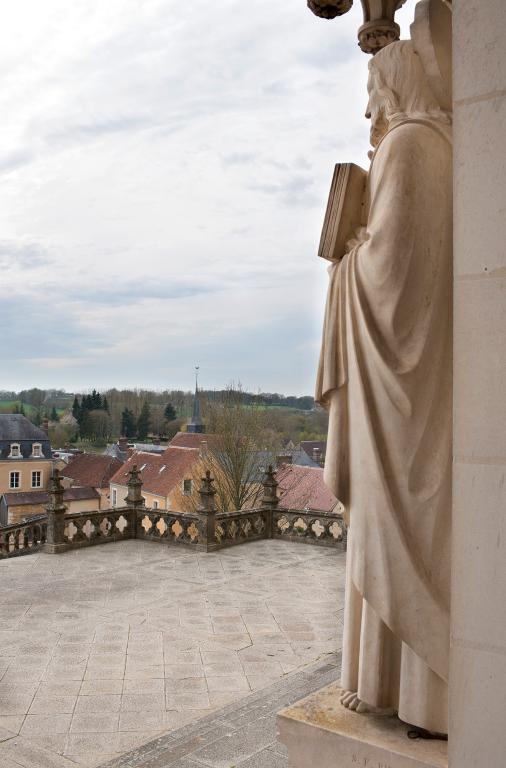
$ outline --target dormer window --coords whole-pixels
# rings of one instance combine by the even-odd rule
[[[191,495],[192,491],[192,480],[190,479],[184,479],[183,482],[183,494],[186,495]]]
[[[9,458],[21,458],[20,444],[18,443],[12,443],[10,447],[10,451]]]
[[[34,443],[32,447],[32,456],[36,458],[38,457],[42,457],[42,445],[39,443]]]

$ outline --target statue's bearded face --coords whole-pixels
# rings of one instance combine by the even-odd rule
[[[378,77],[373,68],[369,70],[368,89],[369,99],[366,111],[366,118],[371,119],[370,142],[373,147],[376,147],[381,139],[388,130],[388,122],[385,112],[385,102],[384,95],[378,81]]]

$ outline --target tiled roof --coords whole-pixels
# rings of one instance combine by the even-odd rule
[[[35,426],[24,416],[20,414],[0,414],[0,440],[16,441],[29,440],[43,442],[49,440],[48,435],[40,428]]]
[[[108,487],[110,479],[119,469],[123,463],[117,458],[106,455],[83,453],[76,456],[70,459],[67,465],[62,471],[62,476],[73,480],[73,486],[91,486],[95,488],[101,488]]]
[[[178,432],[170,442],[168,447],[176,447],[200,449],[202,442],[208,442],[213,439],[213,435],[202,433],[196,433]]]
[[[313,460],[313,453],[315,449],[319,451],[321,456],[325,458],[327,442],[325,441],[300,441],[300,448],[307,453],[307,455]]]
[[[295,450],[291,452],[292,462],[295,465],[316,468],[320,468],[320,465],[311,458],[304,450],[300,449],[301,450]]]
[[[284,464],[278,469],[277,478],[279,486],[278,492],[280,497],[279,508],[288,509],[306,509],[318,511],[331,512],[339,503],[335,496],[326,487],[323,480],[323,469],[289,464]]]
[[[3,500],[7,506],[19,506],[39,504],[47,504],[49,501],[49,493],[46,491],[33,491],[31,492],[9,492],[3,494]],[[99,499],[101,495],[92,487],[65,488],[63,499],[66,502],[81,500]]]
[[[129,454],[127,449],[127,451],[122,451],[119,447],[117,443],[114,443],[107,446],[106,450],[104,451],[104,455],[110,456],[119,459],[122,463],[129,457],[130,453]]]
[[[140,472],[143,491],[164,497],[168,496],[175,486],[189,475],[191,466],[199,459],[199,450],[169,446],[162,455],[157,455],[147,452],[135,452],[132,456],[116,473],[111,479],[110,483],[126,486],[128,482],[128,475],[135,464]]]

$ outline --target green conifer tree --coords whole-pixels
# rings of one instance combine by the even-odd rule
[[[140,440],[146,439],[149,433],[150,425],[150,408],[148,402],[144,401],[140,414],[137,421],[137,433]]]
[[[165,420],[169,422],[175,420],[177,417],[176,412],[172,404],[168,403],[165,407],[164,412],[164,416]]]
[[[134,437],[136,432],[136,422],[135,417],[133,413],[130,409],[126,408],[122,411],[121,418],[121,432],[122,436],[129,438],[130,437]]]

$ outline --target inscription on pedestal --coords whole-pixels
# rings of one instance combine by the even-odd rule
[[[362,768],[393,768],[390,764],[383,761],[378,761],[376,758],[362,757],[357,754],[352,754],[351,759],[351,763],[350,765],[354,768],[359,768],[359,766]]]

